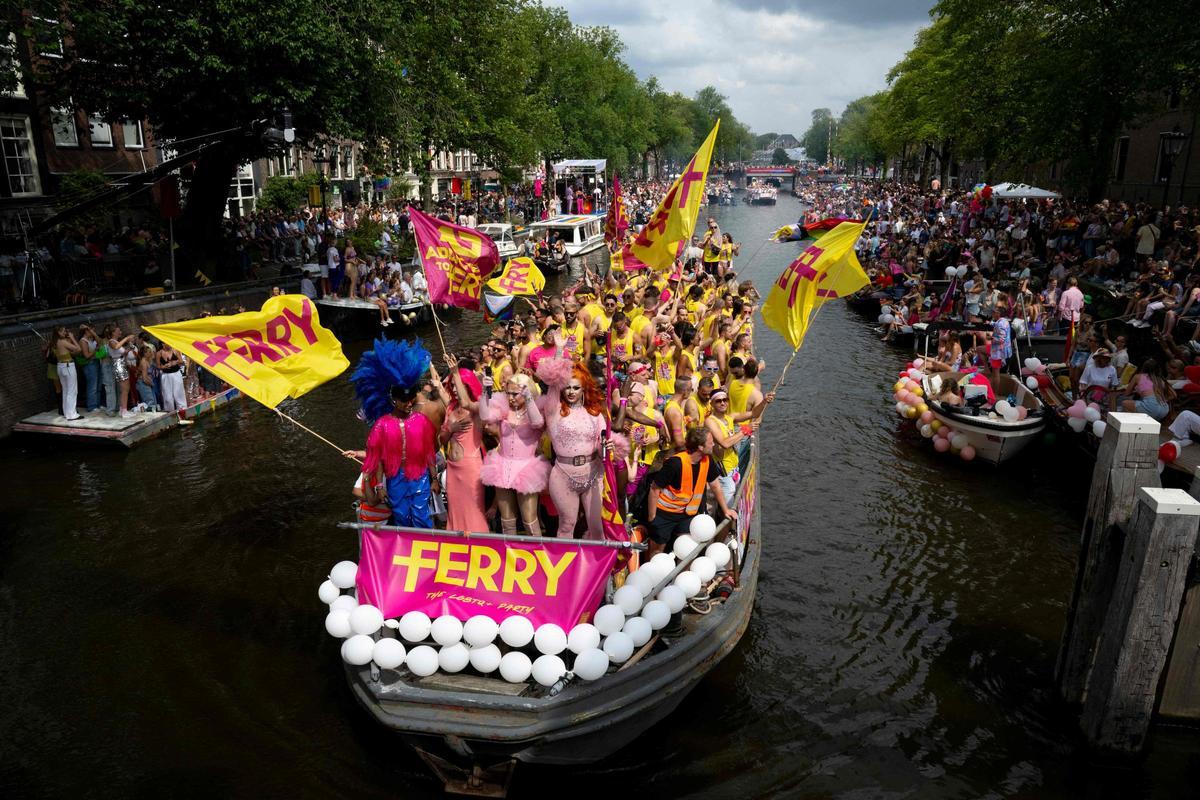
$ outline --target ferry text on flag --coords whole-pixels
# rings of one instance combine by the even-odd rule
[[[795,350],[801,346],[812,315],[816,309],[827,301],[851,294],[870,282],[855,256],[854,247],[865,224],[842,223],[807,248],[790,264],[773,284],[762,310],[763,318],[767,325],[784,337]]]
[[[720,123],[719,119],[702,145],[677,178],[652,216],[631,245],[632,256],[657,270],[670,270],[683,244],[689,241],[694,232],[700,208],[705,200],[705,183]]]
[[[544,276],[531,258],[525,257],[519,257],[508,260],[501,275],[488,281],[486,285],[488,289],[497,294],[508,296],[539,296],[545,285],[545,280]]]
[[[204,317],[181,322],[146,327],[148,332],[177,349],[243,393],[272,408],[287,397],[298,397],[343,372],[349,364],[336,337],[320,325],[315,304],[304,295],[284,295],[269,298],[259,311],[227,316]]]
[[[479,310],[483,282],[500,263],[499,251],[491,238],[475,230],[428,216],[414,207],[410,207],[410,215],[419,256],[425,269],[431,302]]]

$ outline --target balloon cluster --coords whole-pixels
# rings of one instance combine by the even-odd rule
[[[993,188],[987,184],[979,183],[974,186],[972,194],[975,199],[985,201],[990,200],[993,195]]]
[[[921,382],[926,375],[920,370],[924,363],[924,359],[917,359],[908,363],[905,369],[899,373],[899,379],[893,386],[893,397],[897,413],[902,417],[908,419],[919,419],[921,425],[926,425],[933,421],[933,415],[924,399],[924,391],[921,386]]]
[[[947,279],[964,278],[968,272],[968,268],[965,264],[957,267],[953,266],[947,267],[945,273]]]
[[[588,682],[603,677],[611,665],[625,663],[660,630],[695,597],[733,560],[731,545],[713,541],[718,526],[711,516],[702,513],[692,520],[689,534],[677,538],[672,553],[660,553],[633,572],[614,595],[612,603],[599,607],[590,623],[579,623],[567,631],[552,622],[535,627],[525,616],[510,616],[498,622],[486,615],[474,615],[464,622],[449,614],[432,619],[421,611],[410,611],[397,620],[386,620],[379,609],[340,592],[354,586],[358,566],[349,560],[338,563],[318,590],[318,598],[329,606],[324,626],[330,635],[344,640],[340,654],[347,663],[361,667],[373,662],[382,669],[396,669],[403,665],[418,678],[438,672],[457,673],[469,666],[484,675],[496,672],[509,683],[523,683],[531,678],[543,686],[552,687],[569,672]],[[651,600],[649,595],[675,568],[677,559],[688,555],[699,546],[706,550]],[[396,636],[377,635],[384,628],[395,630]],[[525,652],[531,645],[536,655]],[[507,647],[503,653],[497,640]],[[570,668],[565,660],[573,656]]]
[[[1093,435],[1102,439],[1107,426],[1102,419],[1103,412],[1099,405],[1095,403],[1085,404],[1082,399],[1078,399],[1066,410],[1068,427],[1075,433],[1082,433],[1090,424]]]
[[[933,448],[940,453],[949,452],[958,456],[964,461],[971,461],[977,456],[976,448],[970,444],[966,435],[953,429],[949,426],[943,425],[933,434]]]
[[[1028,409],[1022,405],[1014,405],[1010,403],[1004,398],[995,403],[993,409],[995,414],[1007,422],[1012,423],[1026,419],[1028,415]]]

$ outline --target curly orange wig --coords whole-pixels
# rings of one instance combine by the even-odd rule
[[[604,398],[602,393],[590,373],[580,365],[576,364],[573,368],[572,373],[573,377],[579,380],[582,388],[582,404],[589,414],[593,416],[601,415],[604,409]],[[561,399],[561,406],[560,415],[565,418],[570,412],[570,406],[565,399]]]

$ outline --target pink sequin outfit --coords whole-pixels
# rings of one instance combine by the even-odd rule
[[[551,464],[536,454],[543,427],[543,416],[535,403],[528,403],[525,417],[518,417],[510,410],[506,394],[498,393],[485,404],[479,405],[480,415],[484,422],[498,424],[500,428],[499,447],[485,455],[480,476],[483,484],[513,490],[521,494],[537,494],[546,488]]]
[[[381,463],[386,477],[393,477],[403,468],[406,480],[416,480],[426,472],[434,457],[436,441],[435,430],[430,420],[418,411],[401,420],[393,414],[387,414],[376,421],[368,437],[366,455],[362,469],[363,474],[370,475]]]
[[[557,537],[573,539],[580,508],[584,510],[588,526],[586,539],[603,539],[601,516],[601,461],[596,458],[579,465],[567,463],[563,459],[590,456],[599,452],[606,425],[603,414],[592,415],[581,405],[571,407],[566,417],[561,415],[561,389],[571,379],[561,380],[564,371],[552,367],[544,369],[539,365],[538,376],[549,385],[547,393],[539,400],[556,457],[549,479],[550,496],[559,512]],[[542,363],[561,361],[556,359],[543,359]]]

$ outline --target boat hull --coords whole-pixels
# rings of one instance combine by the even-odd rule
[[[1045,420],[1039,420],[1023,428],[1003,430],[983,426],[972,422],[969,418],[957,415],[947,415],[934,410],[934,417],[963,434],[976,452],[976,459],[992,464],[998,465],[1015,457],[1039,437],[1045,426]]]

